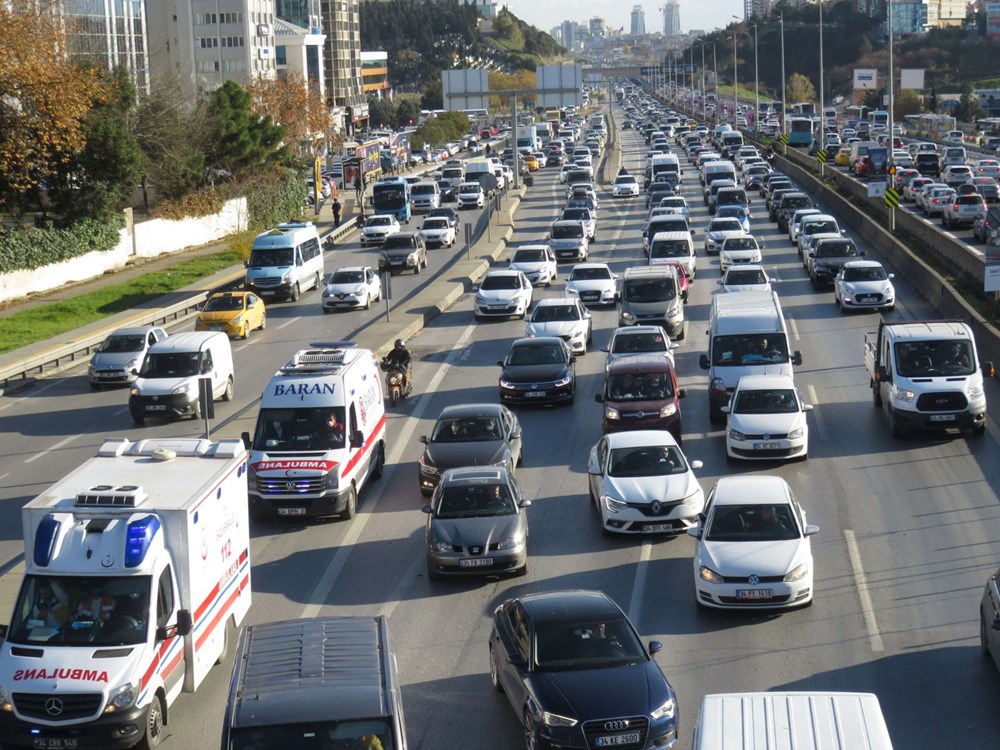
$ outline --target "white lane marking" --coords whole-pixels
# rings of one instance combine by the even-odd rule
[[[8,472],[1,475],[0,476],[0,481],[4,480],[5,479],[9,476],[10,476],[10,472]]]
[[[464,353],[465,345],[477,326],[471,325],[464,330],[444,363],[434,374],[420,398],[411,417],[405,419],[404,424],[389,450],[386,460],[386,468],[380,481],[373,488],[372,496],[366,498],[362,511],[352,520],[344,538],[321,577],[309,595],[300,617],[316,618],[325,604],[353,548],[362,534],[369,520],[374,516],[384,488],[389,485],[404,450],[412,446],[412,434],[430,403],[430,398],[450,370],[455,360]],[[419,568],[413,564],[407,571],[393,595],[401,594],[411,579],[416,577]],[[390,612],[397,607],[400,596],[396,596],[397,601],[387,602],[382,608]]]
[[[818,409],[814,407],[812,414],[821,439],[825,441],[829,438],[822,412]],[[807,385],[808,402],[815,407],[819,405],[819,401],[815,390],[812,384]]]
[[[793,337],[796,341],[800,340],[800,337],[796,322],[794,318],[788,318],[787,322],[793,333]]]
[[[294,323],[299,322],[300,318],[298,317],[292,317],[285,322],[280,324],[275,327],[279,330],[286,328]]]
[[[639,560],[637,564],[635,577],[630,599],[628,613],[629,620],[638,628],[641,614],[641,608],[644,588],[648,570],[648,565],[651,555],[652,543],[647,541],[642,546]]]
[[[24,463],[31,463],[61,448],[82,436],[80,435],[70,435],[55,444],[51,447],[24,460]]]
[[[854,530],[844,529],[844,535],[860,601],[862,613],[868,633],[870,645],[873,652],[882,652],[884,649],[875,614],[872,598],[870,594],[867,578],[862,565],[861,557]]]
[[[121,416],[129,412],[128,406],[122,408],[112,412],[112,416],[115,417]]]

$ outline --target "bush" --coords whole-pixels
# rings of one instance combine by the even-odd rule
[[[233,193],[246,196],[248,207],[248,229],[260,231],[271,228],[277,224],[291,220],[297,220],[301,215],[306,193],[303,173],[292,169],[274,169],[276,170],[255,175],[233,186]]]
[[[227,198],[222,191],[216,188],[207,188],[197,192],[191,193],[175,200],[167,199],[160,201],[152,212],[155,217],[173,220],[179,220],[207,216],[220,212]]]
[[[113,249],[120,240],[119,230],[124,227],[124,216],[120,213],[103,220],[85,219],[67,228],[41,227],[18,227],[0,230],[0,273],[34,269],[80,256],[92,251],[107,251]]]

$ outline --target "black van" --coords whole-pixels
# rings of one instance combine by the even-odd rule
[[[936,178],[940,177],[940,165],[937,153],[931,152],[918,152],[914,158],[914,167],[924,176]]]
[[[385,616],[373,617],[331,617],[291,620],[244,627],[239,640],[223,725],[221,750],[244,750],[263,747],[314,750],[331,747],[367,748],[380,747],[384,750],[407,750],[399,684]]]

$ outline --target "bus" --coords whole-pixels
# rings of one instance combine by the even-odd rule
[[[956,129],[956,119],[949,115],[943,115],[928,113],[904,115],[903,127],[908,137],[942,139],[950,131]]]
[[[788,139],[787,144],[790,146],[810,146],[813,139],[813,120],[809,117],[799,117],[793,116],[788,118],[786,131]]]
[[[864,105],[848,105],[845,109],[845,119],[849,121],[868,121],[869,113],[869,108]]]
[[[405,178],[400,176],[381,178],[372,187],[372,204],[375,215],[392,215],[402,223],[409,222],[411,217],[410,196],[410,189],[409,184]]]
[[[887,111],[879,110],[875,110],[868,113],[868,118],[872,125],[888,128],[889,120],[889,114]]]
[[[795,103],[791,105],[791,114],[804,117],[812,117],[815,113],[815,105],[811,102],[802,102],[800,103]]]

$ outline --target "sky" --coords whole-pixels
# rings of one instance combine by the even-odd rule
[[[635,4],[641,5],[644,11],[646,30],[650,33],[663,30],[662,14],[658,9],[664,4],[662,0],[497,0],[498,9],[506,5],[513,14],[546,32],[566,20],[570,20],[585,24],[591,17],[598,16],[604,18],[607,25],[616,30],[624,26],[625,32],[629,32],[631,11]],[[725,26],[732,21],[731,15],[743,16],[743,0],[679,0],[681,30],[685,33],[694,28],[708,31]]]

